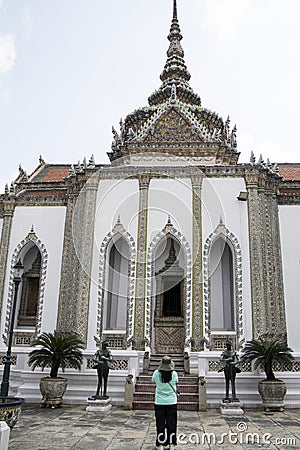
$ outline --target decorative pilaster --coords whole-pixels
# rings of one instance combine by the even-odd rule
[[[0,315],[2,308],[4,291],[6,272],[7,274],[7,265],[8,253],[10,238],[12,222],[14,213],[15,205],[15,201],[13,196],[10,200],[4,200],[3,203],[4,204],[3,223],[1,236],[0,251],[0,269],[1,267],[0,274]]]
[[[264,265],[262,250],[261,218],[260,201],[258,190],[259,176],[259,170],[253,169],[245,173],[245,178],[248,195],[248,209],[249,231],[250,260],[251,274],[252,309],[253,337],[256,338],[265,332],[264,289],[264,276],[263,263]]]
[[[140,350],[144,349],[143,341],[145,336],[145,315],[146,293],[146,266],[147,260],[146,256],[147,252],[147,230],[148,208],[148,196],[150,180],[150,176],[146,174],[139,176],[139,201],[138,224],[137,252],[136,267],[135,306],[135,330],[134,335],[135,347]]]
[[[266,218],[264,231],[265,237],[265,245],[266,249],[265,253],[266,257],[266,261],[265,265],[266,271],[266,289],[267,295],[265,299],[266,309],[266,330],[270,331],[271,330],[278,335],[278,314],[276,306],[277,302],[275,290],[275,285],[277,284],[275,272],[277,272],[274,250],[277,244],[273,237],[275,237],[274,230],[275,225],[274,216],[275,212],[273,202],[273,184],[271,179],[266,179],[265,198],[265,218]]]
[[[76,238],[76,244],[77,257],[79,260],[78,277],[77,298],[75,324],[74,330],[78,333],[83,340],[86,341],[88,329],[88,317],[91,281],[92,263],[94,236],[94,229],[96,205],[97,194],[99,181],[97,176],[93,175],[86,183],[77,201],[76,208],[76,213],[73,219],[73,233]]]
[[[275,182],[272,190],[271,201],[271,206],[272,210],[271,213],[273,236],[273,255],[274,259],[273,268],[273,285],[274,295],[273,300],[275,304],[275,318],[277,322],[277,334],[281,336],[285,341],[287,337],[286,318],[284,297],[283,276],[281,246],[278,203],[277,192],[278,186]]]
[[[76,333],[85,341],[87,337],[88,315],[89,302],[91,278],[92,257],[94,238],[94,226],[96,203],[98,184],[98,177],[93,176],[87,180],[83,177],[80,179],[72,178],[69,182],[69,188],[65,227],[62,264],[59,305],[58,310],[57,329],[61,331]]]
[[[268,331],[268,324],[270,321],[270,306],[271,298],[269,278],[271,276],[269,272],[269,265],[271,261],[269,250],[268,239],[268,234],[271,232],[268,229],[269,223],[268,206],[268,199],[266,195],[266,178],[264,173],[259,175],[258,185],[259,207],[259,215],[260,221],[259,228],[259,232],[261,236],[260,247],[260,253],[262,264],[262,272],[263,292],[263,296],[261,300],[262,304],[263,317],[262,328],[262,332],[265,333]]]
[[[72,219],[78,193],[73,191],[72,186],[68,195],[64,233],[63,253],[62,258],[61,272],[60,289],[58,309],[57,326],[57,330],[63,332],[73,332],[76,327],[76,303],[77,279],[79,263],[76,253],[72,230]]]
[[[192,336],[194,343],[195,350],[199,351],[201,348],[201,342],[204,336],[204,320],[203,297],[203,276],[202,253],[202,184],[203,178],[202,174],[192,176],[191,180],[192,182],[192,198],[193,220],[193,267],[192,271],[193,281],[193,300],[192,309],[193,313],[192,315],[193,319],[192,326]]]

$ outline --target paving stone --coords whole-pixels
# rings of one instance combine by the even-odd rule
[[[67,405],[58,410],[52,410],[41,408],[37,405],[25,404],[18,423],[11,432],[9,450],[66,450],[70,449],[79,450],[118,450],[154,450],[156,433],[154,411],[126,411],[121,408],[113,407],[109,414],[96,416],[92,413],[86,413],[84,405]],[[198,434],[200,438],[199,444],[195,445],[187,440],[185,444],[178,445],[178,449],[187,450],[238,450],[242,449],[251,450],[259,449],[278,450],[300,449],[300,410],[287,410],[282,413],[274,413],[267,415],[262,411],[246,410],[244,416],[240,418],[223,417],[218,410],[214,409],[206,412],[189,412],[180,411],[178,415],[178,434],[183,433],[188,437],[192,434]],[[264,433],[271,433],[273,442],[264,445],[255,443],[231,444],[227,435],[222,444],[218,443],[222,433],[237,432],[237,425],[240,421],[246,424],[248,433],[257,433],[261,438]],[[275,440],[278,436],[286,439],[297,438],[296,445],[275,445]],[[202,433],[215,433],[216,443],[201,442]]]

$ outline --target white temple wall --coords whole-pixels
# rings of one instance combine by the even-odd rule
[[[148,247],[156,235],[164,228],[167,223],[169,215],[174,228],[178,231],[185,237],[192,248],[192,225],[193,221],[192,212],[192,191],[191,180],[186,178],[172,178],[170,179],[151,179],[149,190],[148,211]]]
[[[300,215],[300,207],[295,205],[283,205],[279,207],[281,243],[282,254],[283,272],[284,289],[286,313],[288,344],[295,352],[300,352],[299,330],[300,316],[299,302],[300,282],[300,237],[299,233]]]
[[[0,222],[0,236],[1,236],[3,224],[3,220],[1,217]]]
[[[100,180],[97,196],[97,201],[95,219],[95,229],[93,253],[91,280],[91,287],[88,326],[88,330],[87,349],[96,349],[94,338],[97,333],[98,294],[99,274],[99,262],[100,250],[104,239],[113,229],[119,217],[124,229],[130,233],[136,244],[137,240],[138,213],[139,197],[139,185],[137,179],[131,180],[127,179],[121,180]]]
[[[3,306],[1,322],[1,329],[4,330],[7,303],[8,287],[10,268],[13,253],[15,249],[28,234],[33,226],[35,234],[45,247],[47,251],[48,257],[46,280],[41,329],[43,331],[53,331],[56,327],[57,311],[58,305],[63,241],[65,216],[66,212],[66,207],[45,206],[41,207],[20,207],[15,209],[12,225],[9,249],[8,254],[8,264],[6,270],[6,279],[3,302]]]
[[[202,190],[202,230],[203,246],[209,236],[217,227],[220,222],[220,216],[226,227],[237,239],[241,248],[242,258],[242,289],[244,328],[245,337],[247,340],[252,338],[252,318],[251,295],[249,241],[248,216],[247,201],[238,201],[237,197],[241,191],[246,191],[245,182],[243,178],[204,178]]]

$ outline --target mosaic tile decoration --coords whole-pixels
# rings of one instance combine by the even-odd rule
[[[11,365],[16,365],[17,363],[17,356],[11,356]],[[0,358],[0,365],[4,365],[5,360],[5,356],[3,355],[1,355]]]
[[[222,367],[219,361],[217,360],[209,360],[208,363],[208,371],[211,372],[218,372],[218,370],[222,368]],[[252,372],[251,363],[243,363],[238,366],[241,370],[241,372]]]
[[[128,360],[118,359],[113,359],[113,362],[114,368],[109,370],[128,370]],[[92,358],[88,358],[90,359],[87,359],[87,369],[93,369],[94,363]]]
[[[32,344],[33,339],[35,338],[35,334],[33,333],[27,332],[29,333],[23,332],[14,332],[13,337],[13,346],[26,347],[30,347]]]

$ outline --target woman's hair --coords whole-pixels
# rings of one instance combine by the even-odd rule
[[[161,381],[164,383],[169,383],[172,379],[172,371],[168,371],[160,370],[159,373],[160,371]]]

